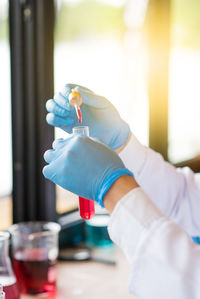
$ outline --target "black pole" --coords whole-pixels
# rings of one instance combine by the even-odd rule
[[[36,220],[56,220],[55,201],[55,186],[44,178],[42,174],[42,169],[45,163],[43,159],[43,155],[46,149],[50,148],[54,136],[54,132],[53,128],[47,125],[45,121],[46,114],[45,107],[45,101],[53,96],[53,57],[54,15],[54,0],[10,0],[9,12],[10,32],[11,64],[12,111],[13,160],[13,222]]]

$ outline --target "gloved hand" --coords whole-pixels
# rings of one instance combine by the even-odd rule
[[[125,166],[117,154],[107,146],[90,138],[83,136],[73,136],[66,139],[59,139],[54,141],[53,146],[53,150],[48,150],[44,155],[45,161],[50,164],[43,168],[43,173],[46,178],[66,189],[80,196],[88,199],[95,200],[103,207],[103,198],[106,193],[114,182],[121,176],[126,175],[133,175]]]
[[[130,134],[130,129],[127,123],[121,119],[120,115],[112,104],[108,100],[101,96],[97,95],[90,90],[84,87],[72,84],[67,84],[62,91],[53,98],[47,101],[46,106],[48,112],[47,117],[47,121],[50,125],[61,128],[67,132],[71,133],[74,126],[78,125],[77,115],[76,117],[75,109],[69,105],[68,97],[72,89],[74,89],[80,93],[82,97],[83,103],[81,107],[82,114],[83,118],[82,126],[89,126],[90,130],[90,136],[97,138],[115,150],[126,144]]]

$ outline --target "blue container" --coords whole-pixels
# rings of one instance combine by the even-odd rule
[[[200,237],[192,237],[192,239],[195,243],[200,244]]]
[[[91,219],[87,221],[86,222],[85,228],[86,242],[87,245],[93,247],[104,247],[113,244],[109,236],[107,229],[107,227],[110,216],[105,214],[99,215],[97,214]]]

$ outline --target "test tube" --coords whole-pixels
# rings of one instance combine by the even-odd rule
[[[82,114],[81,110],[79,106],[76,105],[74,106],[75,108],[78,120],[79,123],[82,123]]]
[[[86,220],[90,219],[94,216],[95,212],[94,202],[93,200],[89,200],[79,196],[79,212],[81,217]],[[78,126],[73,128],[73,133],[74,135],[87,136],[89,137],[89,127],[85,126]]]
[[[0,284],[0,299],[5,299],[5,292],[3,290],[3,285]]]
[[[72,89],[71,92],[68,97],[69,101],[69,104],[73,107],[75,108],[76,113],[78,120],[79,123],[82,123],[82,113],[80,107],[81,106],[83,102],[82,103],[82,98],[80,93],[74,89]]]

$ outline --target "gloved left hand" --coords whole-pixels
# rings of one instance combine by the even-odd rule
[[[88,199],[95,200],[103,207],[103,198],[106,193],[114,182],[121,176],[126,175],[133,175],[125,166],[117,154],[107,146],[90,138],[83,136],[72,136],[64,140],[62,139],[54,141],[53,146],[53,150],[49,150],[44,154],[44,158],[49,165],[45,166],[43,170],[43,173],[46,178],[66,189],[80,196]]]

